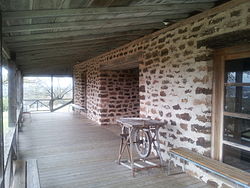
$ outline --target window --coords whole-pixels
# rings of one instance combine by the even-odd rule
[[[250,51],[248,52],[242,48],[229,48],[218,51],[215,55],[215,61],[214,68],[215,72],[214,77],[213,118],[213,157],[226,163],[246,171],[250,172]]]

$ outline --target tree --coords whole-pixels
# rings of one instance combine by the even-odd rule
[[[54,111],[54,103],[59,100],[65,99],[66,98],[71,99],[72,97],[72,82],[62,80],[64,79],[55,77],[53,79],[53,90],[51,87],[52,82],[51,84],[52,79],[49,77],[42,77],[44,78],[38,77],[29,77],[24,79],[24,83],[25,87],[24,88],[24,93],[25,99],[37,99],[35,100],[43,99],[47,99],[49,102],[48,107],[51,112]],[[46,105],[44,103],[40,102],[42,105]]]
[[[52,112],[54,109],[54,103],[56,100],[60,100],[64,98],[68,93],[72,91],[72,87],[73,86],[69,85],[66,87],[62,87],[59,82],[59,80],[57,84],[55,87],[53,85],[53,91],[52,93],[51,89],[47,88],[47,91],[52,97],[49,102],[50,111]]]

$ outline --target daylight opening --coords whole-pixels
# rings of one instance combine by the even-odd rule
[[[23,83],[24,89],[24,97],[23,101],[24,107],[24,111],[28,112],[35,111],[49,111],[51,112],[59,110],[62,111],[68,111],[69,108],[67,107],[72,101],[73,96],[72,85],[72,78],[70,77],[24,77]]]

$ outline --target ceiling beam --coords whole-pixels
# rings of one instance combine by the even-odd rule
[[[75,64],[81,60],[78,58],[84,58],[82,57],[77,56],[71,57],[73,56],[69,56],[65,55],[67,56],[55,57],[53,57],[45,59],[29,61],[23,61],[17,60],[17,65],[22,66],[34,66],[46,64],[60,64],[62,63]],[[86,55],[88,55],[87,53]]]
[[[40,68],[34,69],[36,68],[23,70],[21,69],[24,76],[48,76],[53,75],[68,76],[72,76],[72,68],[64,67],[56,67],[52,68]]]
[[[56,63],[52,61],[45,62],[38,64],[29,64],[19,65],[19,67],[23,69],[32,68],[37,68],[48,67],[63,66],[70,66],[70,67],[74,65],[72,64],[76,64],[69,61],[64,60],[66,61],[61,61]]]
[[[175,3],[176,4],[180,4],[189,2],[192,3],[206,3],[211,2],[215,2],[218,0],[187,0],[189,1],[185,0],[168,0],[168,2],[170,1]],[[137,6],[141,5],[148,6],[153,5],[157,2],[153,0],[148,0],[146,1],[144,0],[140,2],[139,0],[139,2],[137,1],[132,2],[131,6],[133,5],[137,5]],[[162,1],[163,2],[159,1],[160,3],[158,4],[163,4],[164,0]],[[164,1],[167,2],[166,0]]]
[[[18,66],[21,71],[22,69],[22,72],[39,73],[50,72],[52,70],[60,70],[60,69],[65,71],[68,72],[72,73],[73,65],[76,64],[69,61],[62,60],[62,61],[56,63],[53,61],[44,62],[39,64],[21,65]],[[61,72],[63,72],[62,70]]]
[[[127,42],[121,41],[111,41],[113,42],[108,42],[97,44],[84,44],[67,48],[61,48],[47,49],[43,49],[32,51],[20,52],[16,54],[17,58],[24,57],[29,58],[36,57],[40,55],[54,54],[65,54],[69,52],[86,51],[94,51],[99,48],[105,48],[110,49],[112,45],[113,46],[118,46],[122,45]]]
[[[37,57],[49,54],[55,54],[53,55],[62,54],[67,54],[73,52],[80,52],[91,51],[100,47],[107,47],[110,45],[106,44],[102,44],[98,45],[94,45],[92,46],[90,45],[89,47],[83,46],[78,47],[78,46],[66,49],[54,49],[46,50],[34,51],[30,51],[22,53],[18,53],[16,56],[18,57],[16,58],[28,58],[32,59],[33,57]],[[114,45],[116,44],[112,43],[110,43]]]
[[[40,55],[36,57],[29,58],[25,57],[20,57],[16,59],[20,62],[19,64],[25,64],[40,63],[41,61],[45,62],[49,60],[51,58],[55,58],[55,61],[59,60],[57,59],[63,57],[67,57],[71,60],[77,59],[77,57],[81,57],[83,58],[87,52],[85,51],[81,52],[83,51],[71,52],[73,51],[69,52],[68,52],[65,54],[60,53],[56,54],[52,54]],[[22,61],[24,63],[21,63]]]
[[[67,43],[51,44],[47,45],[43,45],[37,46],[39,45],[33,46],[13,48],[11,49],[13,50],[17,53],[32,52],[34,52],[42,50],[46,50],[61,49],[68,49],[76,47],[82,48],[96,45],[107,44],[111,42],[109,41],[116,42],[127,43],[136,38],[137,38],[136,36],[133,38],[120,38],[114,37],[116,38],[110,38],[111,40],[106,39],[90,41],[91,42],[81,42]]]
[[[64,61],[72,61],[72,63],[74,63],[78,61],[82,61],[90,58],[97,55],[105,52],[109,50],[103,49],[98,49],[98,51],[87,51],[75,52],[70,52],[66,54],[61,55],[57,54],[50,54],[44,55],[40,57],[34,57],[33,59],[25,58],[17,58],[17,64],[20,65],[37,64],[51,61],[53,63]]]
[[[174,4],[170,4],[146,6],[138,6],[116,7],[94,8],[69,9],[64,9],[42,10],[34,10],[18,11],[2,12],[3,18],[4,20],[19,19],[41,18],[46,17],[58,17],[79,16],[92,15],[96,15],[100,14],[104,16],[106,14],[123,14],[137,12],[144,12],[148,13],[162,11],[166,12],[167,11],[172,11],[184,9],[189,10],[187,9],[196,10],[204,10],[210,8],[214,6],[214,3],[178,3]]]
[[[16,59],[21,63],[18,64],[32,64],[49,61],[49,59],[53,58],[56,63],[57,60],[58,62],[61,57],[65,58],[67,57],[71,62],[71,60],[73,61],[77,60],[76,61],[84,59],[86,59],[86,54],[89,55],[89,53],[85,52],[87,51],[81,52],[77,51],[79,52],[69,52],[66,54],[52,54],[42,55],[38,57],[35,57],[31,59],[25,58],[20,58]],[[105,50],[99,50],[95,53],[101,53]]]
[[[135,30],[154,29],[161,29],[165,26],[164,25],[163,23],[157,23],[153,24],[148,24],[138,25],[119,27],[110,28],[98,29],[81,30],[75,31],[70,31],[54,32],[39,34],[33,34],[16,36],[4,37],[4,41],[9,42],[28,41],[32,40],[51,39],[69,37],[81,36],[85,35],[86,37],[90,37],[91,35],[110,34],[117,32],[131,31]]]
[[[24,73],[37,73],[35,74],[39,73],[41,74],[42,73],[51,73],[49,74],[56,72],[71,74],[72,74],[72,70],[73,68],[72,64],[62,63],[64,64],[57,65],[53,65],[47,64],[46,66],[42,65],[32,66],[19,66],[19,69]]]
[[[42,69],[46,67],[46,68],[49,67],[47,68],[62,67],[67,67],[71,69],[72,68],[74,64],[73,64],[70,62],[62,62],[59,64],[54,64],[50,62],[47,62],[43,64],[27,65],[21,65],[17,67],[22,70],[35,69]]]
[[[188,17],[188,14],[171,14],[169,15],[151,16],[135,18],[117,19],[108,19],[94,20],[84,21],[68,22],[64,22],[36,24],[13,25],[7,26],[3,26],[3,33],[11,33],[22,32],[43,31],[59,30],[61,31],[66,29],[71,30],[95,29],[100,28],[105,28],[118,27],[132,25],[144,24],[160,22],[164,21],[166,19],[182,19]]]
[[[90,51],[94,51],[91,53],[96,54],[103,52],[111,50],[109,49],[111,48],[107,45],[105,46],[100,46],[96,48],[90,49],[75,49],[67,51],[67,50],[55,52],[56,51],[46,53],[42,53],[34,55],[34,54],[29,55],[17,56],[17,60],[25,60],[29,61],[36,60],[45,59],[53,57],[69,56],[73,56],[80,55],[86,53]],[[118,46],[114,46],[113,48],[117,47]]]
[[[41,54],[54,53],[72,51],[77,50],[81,50],[83,51],[87,49],[89,51],[90,51],[97,48],[107,46],[107,47],[110,46],[115,45],[115,46],[126,43],[127,41],[128,40],[124,40],[120,39],[121,40],[107,41],[98,41],[91,43],[78,43],[65,46],[60,46],[49,48],[37,49],[25,51],[20,52],[16,52],[16,56],[35,56]]]
[[[147,29],[143,30],[139,30],[120,32],[105,34],[93,35],[85,36],[87,35],[80,36],[70,37],[51,39],[45,39],[29,41],[21,41],[17,42],[14,41],[6,43],[7,45],[10,49],[27,47],[36,46],[47,45],[66,44],[71,44],[75,42],[90,42],[98,40],[105,40],[103,39],[111,40],[116,37],[117,38],[123,37],[124,38],[134,37],[138,37],[138,38],[152,32],[154,30],[150,29]]]

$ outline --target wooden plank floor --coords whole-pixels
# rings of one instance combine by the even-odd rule
[[[115,163],[117,157],[119,145],[119,137],[114,128],[104,128],[97,125],[93,122],[85,118],[69,113],[63,113],[36,113],[31,115],[31,117],[27,116],[23,127],[19,137],[19,155],[20,159],[37,159],[38,163],[41,185],[42,188],[84,188],[111,187],[115,188],[120,187],[152,187],[156,188],[160,187],[169,188],[188,188],[209,187],[196,179],[185,174],[176,175],[168,177],[164,172],[158,170],[150,173],[146,172],[142,172],[133,178],[130,171],[126,168]]]

